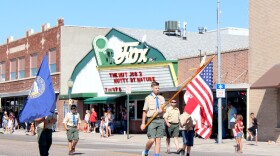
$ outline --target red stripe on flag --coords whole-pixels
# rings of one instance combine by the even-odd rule
[[[211,113],[212,114],[210,109],[209,104],[206,99],[206,98],[202,93],[202,91],[206,91],[202,89],[204,88],[199,81],[193,81],[197,83],[198,84],[192,83],[195,85],[192,85],[192,86],[197,93],[196,95],[197,95],[196,97],[199,102],[200,107],[202,107],[205,112],[202,112],[204,119],[205,117],[209,120],[205,120],[208,122],[208,125],[212,125],[212,117]],[[205,104],[202,104],[203,103]]]

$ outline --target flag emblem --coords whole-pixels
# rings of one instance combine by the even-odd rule
[[[44,93],[45,89],[45,81],[39,76],[37,76],[33,84],[29,94],[29,98],[31,98],[31,99],[39,97]]]

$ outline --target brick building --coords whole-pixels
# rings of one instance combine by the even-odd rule
[[[7,43],[3,45],[0,45],[0,91],[1,105],[2,109],[8,110],[12,110],[16,112],[20,111],[22,109],[27,97],[32,84],[40,66],[43,58],[47,52],[49,56],[49,61],[52,79],[55,91],[58,95],[60,88],[60,62],[59,64],[60,56],[60,27],[64,25],[63,19],[57,19],[57,26],[51,28],[48,23],[41,26],[41,32],[34,33],[32,29],[26,32],[26,36],[23,38],[15,40],[11,37],[7,38]]]
[[[279,13],[280,5],[280,1],[269,0],[265,1],[259,0],[249,0],[249,23],[250,33],[249,44],[250,42],[248,66],[249,70],[249,84],[252,85],[252,89],[250,90],[249,97],[250,104],[248,108],[250,112],[254,112],[257,116],[259,123],[259,139],[264,141],[271,140],[275,141],[280,139],[280,103],[279,99],[280,95],[279,88],[279,70],[271,70],[274,72],[268,72],[272,69],[279,69],[280,57],[280,43],[279,45],[280,37],[280,33],[278,29],[280,25],[280,18],[279,20],[280,12]]]

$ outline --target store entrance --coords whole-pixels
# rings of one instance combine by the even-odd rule
[[[11,111],[17,113],[19,113],[23,108],[23,107],[26,102],[27,98],[27,96],[21,96],[19,97],[9,97],[1,98],[1,107],[3,111],[9,111],[7,112]]]
[[[247,122],[246,124],[247,118],[247,94],[246,90],[240,90],[238,91],[226,91],[226,98],[222,98],[222,104],[225,110],[224,109],[223,122],[223,126],[225,134],[224,133],[223,138],[232,138],[231,134],[231,130],[229,129],[228,122],[228,109],[229,111],[228,105],[229,101],[236,109],[237,111],[237,114],[241,114],[243,117],[244,130],[244,134],[246,134],[246,132],[247,126],[246,128]],[[216,98],[216,94],[215,92],[213,93],[214,99],[213,119],[213,126],[211,138],[217,138],[218,132],[218,98]]]

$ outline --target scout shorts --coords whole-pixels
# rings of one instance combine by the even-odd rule
[[[66,133],[67,135],[67,139],[70,141],[75,140],[79,140],[79,133],[77,128],[75,127],[66,126],[70,129],[66,131],[68,132]]]
[[[156,118],[149,124],[147,132],[147,135],[149,139],[152,138],[162,138],[164,135],[164,122],[163,118]]]
[[[179,124],[170,124],[170,127],[166,126],[165,130],[166,132],[166,137],[168,138],[179,137]]]

